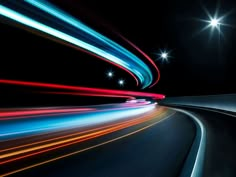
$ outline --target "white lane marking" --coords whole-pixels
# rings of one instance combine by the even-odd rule
[[[181,112],[187,115],[193,119],[196,122],[200,129],[201,135],[200,143],[199,144],[197,153],[193,168],[190,177],[200,177],[202,173],[203,169],[204,158],[206,146],[206,130],[203,124],[199,118],[198,118],[193,114],[187,111],[181,109],[171,108],[167,107],[170,109],[177,110],[175,111]]]

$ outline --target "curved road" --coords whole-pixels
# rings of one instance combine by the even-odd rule
[[[59,156],[81,150],[82,152],[54,161],[9,175],[9,176],[46,177],[54,176],[61,177],[67,176],[74,177],[128,177],[132,176],[141,177],[150,177],[155,176],[168,177],[179,176],[195,138],[196,128],[192,120],[186,115],[171,110],[167,110],[167,114],[163,114],[162,120],[159,118],[137,125],[91,140],[52,152],[48,153],[32,158],[28,158],[20,162],[23,164],[30,164],[35,161],[41,161],[45,159],[54,157],[54,155]],[[15,167],[8,166],[8,170]]]
[[[206,146],[204,158],[203,170],[202,177],[236,177],[236,164],[235,160],[236,154],[236,132],[235,134],[236,126],[236,114],[231,112],[225,111],[221,111],[213,109],[200,108],[196,107],[181,106],[177,108],[183,109],[195,115],[203,124],[206,130]]]
[[[28,158],[19,162],[25,165],[30,165],[49,159],[54,159],[48,163],[43,164],[15,173],[8,176],[27,176],[39,177],[43,176],[47,177],[52,176],[62,177],[66,176],[77,177],[128,177],[132,176],[143,177],[170,177],[179,176],[183,177],[188,176],[199,176],[207,177],[211,176],[216,177],[232,177],[236,176],[235,163],[236,151],[236,136],[235,132],[236,126],[236,115],[229,112],[221,112],[211,109],[207,109],[187,107],[179,107],[175,106],[179,111],[175,111],[171,108],[167,109],[165,114],[161,117],[155,118],[143,123],[136,125],[93,139],[61,149],[32,158]],[[196,153],[198,149],[193,150],[194,145],[199,148],[199,144],[195,145],[198,131],[195,123],[191,117],[192,115],[202,123],[206,132],[206,143],[204,147],[204,156],[202,165],[202,173],[192,173],[191,163],[196,163]],[[8,168],[13,169],[15,164],[11,164]],[[64,158],[56,159],[55,156]],[[65,154],[72,154],[66,157]],[[196,171],[201,169],[196,167]]]

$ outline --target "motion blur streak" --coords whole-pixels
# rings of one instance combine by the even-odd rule
[[[125,98],[127,102],[116,104],[99,105],[75,107],[54,107],[22,108],[0,109],[0,141],[3,142],[0,148],[0,164],[3,169],[0,176],[6,176],[41,165],[74,155],[84,151],[98,147],[129,136],[151,127],[160,121],[176,113],[163,107],[158,107],[156,101],[166,98],[161,94],[109,89],[62,85],[60,84],[21,81],[0,79],[0,84],[11,85],[19,87],[32,87],[37,89],[38,93],[43,94],[58,94],[65,95],[102,97]],[[145,63],[137,56],[120,45],[92,29],[70,15],[64,12],[46,1],[26,0],[22,1],[3,1],[0,5],[0,17],[21,26],[32,32],[34,32],[72,47],[86,52],[121,68],[130,74],[142,88],[150,87],[156,84],[160,78],[160,74],[159,70],[151,58],[132,43],[128,41],[134,49],[145,57],[149,63]],[[151,63],[157,73],[157,80],[154,82],[152,70],[148,67]]]
[[[157,84],[159,82],[160,78],[160,71],[153,60],[144,52],[138,47],[130,41],[122,36],[120,35],[125,41],[126,41],[134,48],[144,56],[152,65],[155,69],[157,73],[157,78],[155,82],[151,85],[148,87],[150,88]]]
[[[153,82],[153,78],[152,73],[149,67],[142,60],[132,53],[118,44],[90,28],[78,20],[45,1],[25,0],[27,1],[13,2],[5,2],[6,6],[0,5],[0,14],[6,17],[24,25],[42,32],[53,37],[61,40],[96,55],[100,58],[101,57],[105,60],[111,62],[132,73],[138,78],[143,88],[150,86]],[[155,65],[152,60],[148,60],[153,64]],[[18,9],[16,11],[12,9]],[[37,18],[35,20],[35,14]]]
[[[42,119],[28,119],[27,121],[23,121],[17,120],[13,122],[11,120],[10,122],[4,121],[4,123],[0,125],[0,140],[6,140],[12,138],[18,138],[35,134],[61,130],[75,128],[92,125],[98,125],[104,123],[113,121],[125,118],[125,116],[138,116],[138,115],[149,111],[153,109],[155,105],[149,105],[147,106],[137,107],[129,108],[131,107],[116,110],[100,112],[96,112],[94,113],[90,112],[86,114],[71,116],[58,117],[58,120],[54,117],[49,117]]]
[[[36,150],[43,149],[57,145],[63,144],[63,145],[48,149],[46,151],[55,149],[59,148],[76,143],[93,138],[107,134],[112,132],[132,126],[136,124],[139,124],[150,119],[150,115],[148,116],[143,116],[139,119],[137,119],[130,121],[124,121],[122,124],[107,128],[103,130],[99,130],[95,132],[93,132],[83,135],[70,138],[66,137],[68,138],[59,141],[46,144],[31,148],[25,149],[25,148],[21,150],[13,152],[2,154],[4,155],[0,155],[0,158],[4,159],[5,158],[13,156],[20,154],[24,154],[28,152],[34,151]],[[7,162],[20,159],[20,158],[16,158],[18,159],[6,160],[8,161],[2,161],[0,164],[3,164]],[[34,153],[27,155],[27,156],[36,155]],[[36,154],[43,153],[41,152],[45,152],[45,150],[37,153]],[[27,157],[25,155],[22,158]],[[152,116],[154,115],[152,114],[151,114]],[[65,144],[68,143],[70,144]]]
[[[52,141],[59,139],[72,137],[75,136],[82,134],[89,133],[95,131],[100,130],[114,126],[122,125],[124,123],[122,122],[120,123],[116,123],[112,125],[102,126],[97,128],[93,128],[83,131],[77,133],[73,133],[68,135],[58,137],[45,140],[41,141],[39,141],[31,143],[18,146],[16,146],[9,148],[1,150],[0,151],[1,152],[9,151],[15,149],[24,148],[22,147],[27,147],[38,144],[47,142]],[[138,118],[134,120],[125,121],[126,123],[135,122],[143,117],[139,117],[141,118]]]
[[[65,95],[79,96],[83,96],[96,97],[103,97],[118,98],[133,99],[135,99],[135,97],[122,95],[118,95],[104,94],[100,94],[84,93],[68,92],[62,92],[56,91],[58,92],[42,92],[40,93],[46,94],[50,94]]]
[[[97,109],[87,111],[88,113],[81,112],[74,115],[67,115],[60,116],[61,112],[56,116],[40,116],[40,118],[34,117],[29,118],[26,122],[16,119],[14,122],[6,120],[0,125],[0,130],[1,136],[4,136],[5,147],[0,147],[0,157],[2,160],[0,164],[3,165],[20,160],[21,159],[41,154],[50,151],[67,147],[68,146],[92,139],[136,125],[141,125],[149,127],[150,125],[149,121],[160,121],[163,117],[166,118],[167,110],[166,108],[157,108],[154,103],[148,102],[139,102],[134,100],[129,102],[121,104],[114,104],[111,111],[111,105],[107,106],[104,105],[101,109],[99,105]],[[40,127],[40,131],[37,131],[37,135],[31,132],[26,136],[17,136],[22,133],[18,131],[20,127],[26,129],[30,126],[32,130],[39,130],[38,126],[42,126],[43,124],[47,124],[46,129],[50,128],[55,130],[44,132]],[[61,157],[53,158],[42,163],[36,163],[39,165],[33,165],[5,174],[4,176],[14,173],[46,163],[72,155],[78,152],[72,152]],[[14,139],[8,136],[3,131],[6,130],[14,135]],[[14,124],[17,129],[11,128],[12,124]],[[135,133],[133,132],[125,134],[124,137],[130,134]],[[68,122],[73,122],[73,125],[68,125]],[[53,120],[51,126],[50,123],[50,119]],[[62,124],[66,129],[61,128]],[[98,108],[102,110],[99,113]],[[19,143],[19,147],[15,145]],[[116,138],[110,141],[114,141]],[[25,124],[30,124],[29,126]]]
[[[95,95],[93,94],[104,96],[111,97],[115,95],[118,96],[123,96],[142,97],[148,97],[154,99],[164,99],[166,95],[160,94],[151,93],[139,92],[132,91],[116,90],[107,89],[95,88],[86,87],[74,86],[62,85],[58,84],[54,84],[35,82],[20,81],[12,80],[6,80],[0,79],[0,84],[6,84],[22,86],[37,87],[41,88],[60,89],[72,91],[77,91],[74,93],[81,93],[86,94],[87,97],[89,95],[87,94],[92,94],[93,97]]]
[[[83,149],[70,153],[54,158],[38,163],[34,164],[35,165],[30,165],[26,167],[16,170],[6,173],[2,175],[3,177],[6,176],[12,175],[12,174],[20,172],[28,169],[42,165],[58,160],[74,155],[75,155],[82,152],[98,147],[104,145],[118,140],[129,136],[135,134],[153,126],[162,120],[158,119],[153,123],[149,124],[132,132],[126,134],[101,143]],[[174,114],[172,114],[167,117],[169,117]]]
[[[45,114],[43,115],[47,114],[51,115],[61,113],[66,114],[75,113],[79,113],[84,111],[88,111],[97,110],[93,108],[66,108],[64,109],[60,108],[54,109],[36,108],[38,109],[33,108],[29,109],[25,108],[27,109],[22,109],[16,110],[12,109],[4,110],[0,110],[0,120],[6,120],[20,118],[27,118],[27,117],[36,115]],[[32,110],[33,109],[35,110]]]

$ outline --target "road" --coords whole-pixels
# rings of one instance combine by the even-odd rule
[[[35,157],[21,160],[20,163],[26,165],[36,164],[56,157],[61,157],[74,152],[79,152],[72,155],[57,159],[44,164],[33,166],[27,169],[9,174],[4,176],[18,176],[49,177],[53,176],[62,177],[66,176],[93,177],[124,177],[129,176],[146,177],[156,176],[167,177],[178,176],[181,172],[187,156],[194,140],[196,131],[194,122],[186,115],[167,109],[166,114],[162,114],[162,117],[155,118],[149,121],[120,130],[94,139],[51,152],[39,155]],[[8,169],[15,168],[16,164],[14,163],[7,167]]]
[[[218,111],[214,109],[196,108],[186,106],[182,107],[178,107],[192,113],[201,120],[206,130],[206,146],[204,158],[203,172],[202,177],[210,177],[208,176],[216,177],[236,177],[236,165],[235,161],[236,153],[236,132],[235,134],[236,126],[236,118],[235,113],[224,111]]]
[[[52,151],[22,160],[16,163],[8,164],[6,176],[14,176],[18,177],[25,176],[29,177],[54,176],[62,177],[66,176],[77,177],[121,177],[131,176],[144,177],[170,177],[179,176],[183,177],[192,175],[207,177],[211,176],[218,177],[232,177],[236,176],[235,163],[236,151],[236,136],[235,132],[236,126],[236,115],[229,112],[221,112],[211,109],[175,106],[167,109],[163,107],[157,107],[157,109],[164,109],[166,110],[154,118],[141,123],[132,125],[114,132],[79,143],[74,144],[67,147]],[[199,132],[197,128],[196,120],[201,122],[206,132],[206,137],[205,146],[200,147],[201,142],[196,140]],[[203,161],[201,162],[197,157],[200,148],[203,148]],[[200,161],[200,166],[193,168],[192,167]],[[17,165],[18,169],[15,169]],[[193,173],[194,169],[196,173]]]

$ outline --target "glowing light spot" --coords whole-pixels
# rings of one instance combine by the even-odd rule
[[[170,51],[164,50],[160,50],[158,54],[157,52],[158,59],[157,57],[157,60],[161,60],[161,62],[169,62],[169,58],[172,57],[170,55]]]
[[[211,19],[210,24],[212,27],[216,27],[221,24],[218,22],[221,20],[218,19]]]
[[[119,85],[122,86],[124,85],[124,80],[122,79],[121,78],[118,82]]]
[[[161,58],[163,59],[167,59],[168,57],[168,53],[164,52],[161,54]]]
[[[112,71],[108,71],[110,72],[107,72],[107,76],[110,78],[111,78],[115,75],[114,74]]]

